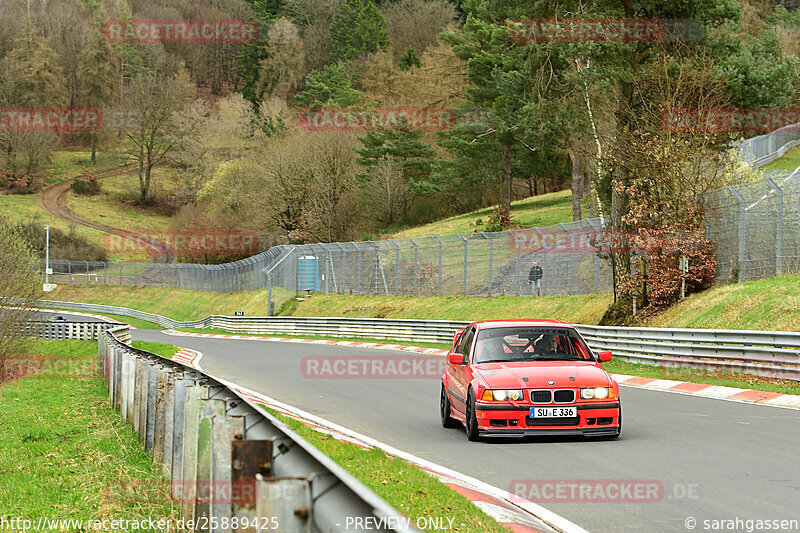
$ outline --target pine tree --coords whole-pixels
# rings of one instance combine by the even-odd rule
[[[340,7],[334,18],[330,28],[331,58],[337,61],[347,61],[367,53],[371,53],[387,50],[390,43],[386,30],[386,22],[373,0],[345,0]]]
[[[421,67],[421,60],[416,50],[413,45],[409,45],[409,46],[406,50],[401,56],[399,60],[399,68],[402,70],[409,70],[413,67]]]

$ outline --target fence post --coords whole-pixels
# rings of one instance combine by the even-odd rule
[[[493,239],[487,236],[486,232],[481,232],[481,236],[486,239],[489,243],[489,266],[487,295],[491,296],[492,292],[493,280]]]
[[[466,238],[462,234],[457,234],[462,240],[464,247],[463,273],[463,293],[466,297],[467,293],[467,270],[468,248],[468,243]]]
[[[399,267],[400,261],[400,248],[394,239],[390,239],[390,243],[391,242],[395,248],[395,295],[399,295],[400,279]]]
[[[775,269],[775,275],[780,276],[782,272],[783,240],[783,191],[771,178],[767,177],[766,180],[775,190],[777,194],[776,205],[777,210],[776,217],[776,246]]]
[[[742,283],[744,276],[743,276],[745,253],[745,233],[746,223],[745,219],[746,213],[745,201],[741,194],[733,187],[729,186],[728,188],[737,199],[739,203],[738,240],[738,270],[737,281]]]
[[[438,246],[438,295],[442,296],[442,242],[435,236],[431,237],[437,242]]]
[[[413,294],[416,298],[418,290],[418,246],[412,238],[408,238],[409,242],[411,243],[414,248],[414,257],[413,280]]]
[[[361,259],[362,253],[361,248],[359,248],[357,243],[354,243],[355,248],[356,246],[357,252],[357,294],[361,294],[361,278],[362,270]]]

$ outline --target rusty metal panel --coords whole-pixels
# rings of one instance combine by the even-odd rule
[[[241,523],[246,523],[249,527],[240,527],[238,531],[250,533],[255,533],[257,529],[254,524],[258,521],[256,510],[255,489],[256,475],[267,477],[271,475],[271,459],[273,455],[273,440],[237,440],[232,443],[232,463],[231,478],[233,486],[238,486],[243,497],[232,503],[232,516],[240,519]]]

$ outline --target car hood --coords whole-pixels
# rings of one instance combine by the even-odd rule
[[[598,365],[592,362],[564,361],[542,361],[536,362],[509,362],[485,363],[475,368],[476,372],[485,382],[489,388],[500,389],[563,388],[571,388],[585,386],[610,386],[612,382],[606,371]],[[551,380],[555,384],[548,384]]]

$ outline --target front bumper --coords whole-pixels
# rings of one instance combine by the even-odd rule
[[[529,436],[615,436],[619,430],[620,402],[609,402],[567,405],[577,407],[577,417],[568,419],[534,419],[529,417],[530,410],[533,405],[522,405],[515,407],[509,404],[476,403],[475,407],[479,433],[482,436],[524,437]]]

